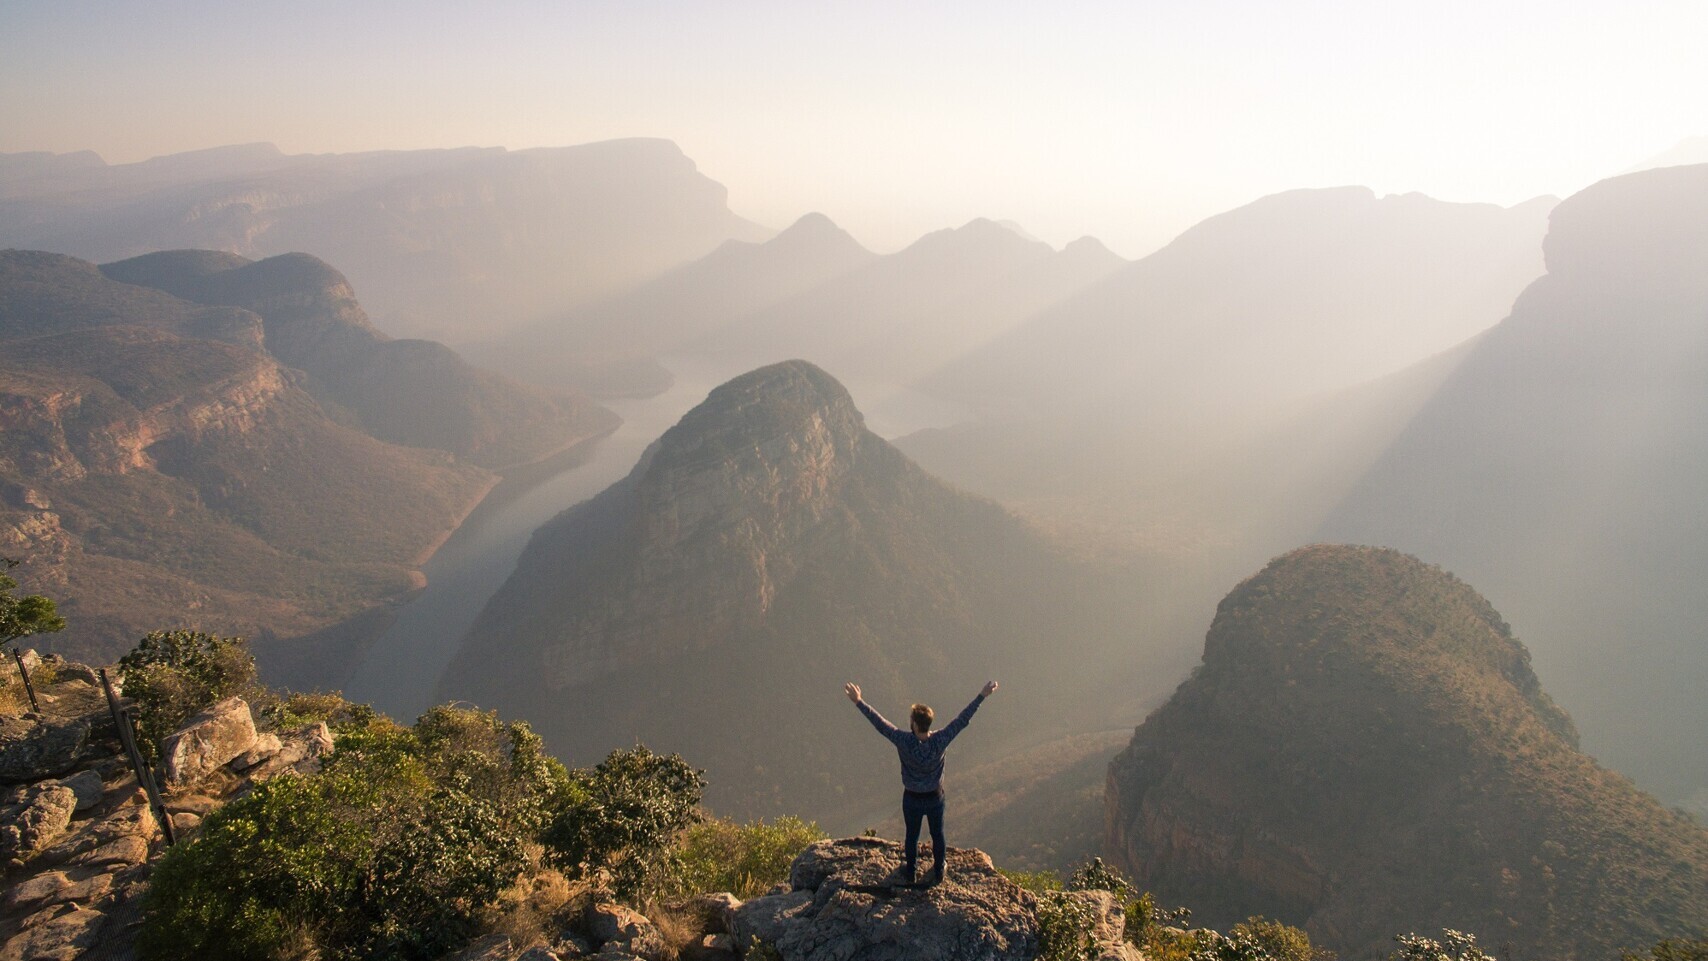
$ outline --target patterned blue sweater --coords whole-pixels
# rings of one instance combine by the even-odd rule
[[[900,758],[904,788],[911,792],[934,793],[940,790],[944,766],[944,755],[950,743],[968,724],[985,697],[981,692],[951,723],[921,739],[909,729],[899,729],[861,699],[855,704],[879,733],[895,744]]]

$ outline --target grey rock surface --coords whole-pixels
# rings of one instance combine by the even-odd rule
[[[215,703],[190,719],[183,728],[166,738],[161,745],[162,762],[160,768],[162,784],[169,789],[189,784],[225,765],[254,745],[257,734],[248,704],[242,698],[232,697]]]
[[[949,849],[947,879],[937,887],[901,890],[892,886],[900,874],[902,847],[897,843],[872,837],[819,841],[797,857],[791,868],[791,892],[750,900],[734,912],[735,942],[746,945],[753,936],[774,947],[785,961],[1029,961],[1039,950],[1035,898],[1002,876],[981,851]]]
[[[73,769],[87,744],[91,730],[89,718],[59,718],[36,715],[0,716],[0,783],[31,782],[64,774]]]
[[[70,788],[55,784],[45,787],[29,789],[21,801],[0,810],[0,861],[15,859],[26,860],[54,843],[68,829],[76,804],[76,796]]]

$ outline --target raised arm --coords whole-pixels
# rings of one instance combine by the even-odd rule
[[[845,685],[845,693],[876,730],[887,739],[894,741],[901,732],[897,727],[892,724],[863,700],[859,686],[851,682]]]
[[[940,739],[946,747],[970,722],[974,714],[985,699],[998,688],[997,682],[993,680],[987,683],[981,691],[956,718],[938,732],[935,739]]]

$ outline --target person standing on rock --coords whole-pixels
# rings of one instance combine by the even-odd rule
[[[944,755],[950,743],[969,723],[981,703],[999,687],[992,679],[954,720],[936,732],[929,731],[935,718],[932,709],[924,704],[913,704],[910,715],[911,731],[901,731],[862,699],[860,686],[851,682],[845,684],[845,693],[879,733],[896,745],[901,764],[904,792],[902,804],[905,828],[905,852],[904,875],[908,884],[914,883],[921,821],[928,818],[933,847],[934,864],[930,879],[932,884],[941,883],[944,877],[946,849],[943,827],[945,800],[941,782],[944,769]]]

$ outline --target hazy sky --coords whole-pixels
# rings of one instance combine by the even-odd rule
[[[875,249],[896,249],[924,232],[983,216],[1014,220],[1057,246],[1089,232],[1129,257],[1143,254],[1202,217],[1284,188],[1364,183],[1383,193],[1418,190],[1443,199],[1513,203],[1541,193],[1567,194],[1708,129],[1708,2],[1439,0],[1418,3],[1125,0],[1118,2],[650,2],[643,0],[455,3],[294,0],[290,3],[0,0],[0,151],[95,149],[112,163],[226,143],[271,140],[290,153],[469,145],[545,146],[641,135],[673,138],[707,175],[727,185],[735,211],[773,227],[820,209]]]

